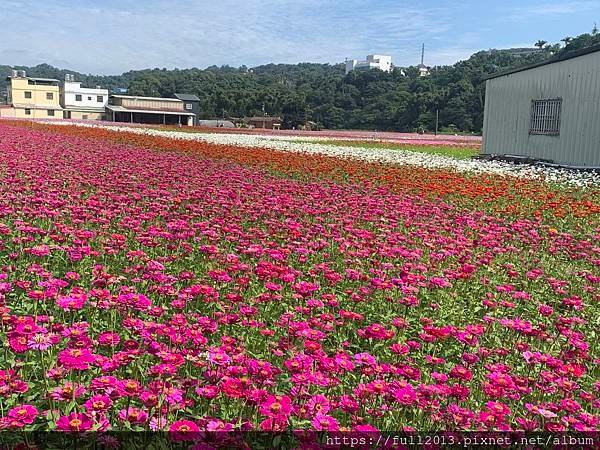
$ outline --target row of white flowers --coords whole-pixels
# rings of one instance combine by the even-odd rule
[[[243,147],[253,147],[268,148],[288,152],[315,154],[397,165],[410,165],[433,169],[449,169],[478,174],[495,174],[530,179],[538,179],[550,182],[565,183],[582,187],[600,186],[600,176],[596,173],[494,161],[467,159],[458,159],[451,157],[407,150],[378,148],[374,149],[340,145],[328,144],[301,142],[307,140],[305,137],[299,138],[253,134],[199,133],[161,130],[154,128],[107,125],[98,123],[67,122],[53,121],[52,124],[69,125],[104,128],[116,131],[125,131],[140,134],[165,137],[181,140],[189,140]]]

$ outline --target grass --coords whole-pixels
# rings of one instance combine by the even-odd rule
[[[447,156],[459,159],[468,159],[480,153],[479,149],[470,147],[450,146],[419,145],[401,144],[377,141],[372,142],[349,140],[339,140],[289,140],[289,142],[298,142],[311,144],[318,144],[334,146],[344,146],[371,149],[384,149],[404,151],[408,151],[438,155]]]

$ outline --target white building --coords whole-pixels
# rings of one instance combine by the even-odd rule
[[[365,61],[351,60],[346,60],[346,74],[354,70],[360,70],[379,69],[386,72],[390,72],[392,68],[392,57],[384,55],[368,55]]]
[[[430,75],[430,71],[429,68],[422,63],[418,65],[417,68],[419,72],[419,76],[421,77],[425,77]]]
[[[87,88],[81,87],[81,82],[76,82],[73,75],[67,74],[61,92],[61,104],[64,110],[64,118],[69,119],[92,120],[102,120],[106,118],[105,114],[105,109],[108,102],[109,93],[107,89],[98,88]]]

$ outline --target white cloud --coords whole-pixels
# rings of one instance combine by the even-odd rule
[[[515,8],[510,11],[509,18],[516,21],[527,20],[536,17],[545,17],[545,18],[584,13],[590,11],[598,11],[600,8],[600,1],[592,0],[582,0],[580,1],[552,2],[534,4]]]

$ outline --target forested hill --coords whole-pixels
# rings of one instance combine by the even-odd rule
[[[195,68],[180,70],[152,69],[128,72],[117,76],[98,76],[81,74],[71,70],[63,70],[44,64],[33,67],[13,66],[14,69],[26,70],[29,76],[64,78],[65,73],[72,73],[86,86],[102,86],[112,90],[119,87],[128,88],[130,94],[171,97],[176,91],[199,95],[203,117],[239,117],[255,115],[264,113],[283,116],[286,127],[296,126],[309,120],[327,128],[366,129],[412,131],[421,129],[432,130],[435,125],[435,113],[439,110],[440,128],[479,132],[482,127],[485,84],[482,79],[487,75],[512,67],[541,61],[560,53],[595,44],[600,42],[600,34],[585,34],[573,39],[564,38],[565,46],[549,45],[543,41],[536,43],[538,48],[482,51],[451,66],[432,67],[431,76],[420,78],[416,67],[395,68],[390,74],[375,70],[345,74],[343,64],[270,64],[253,68],[211,67],[204,69]],[[11,66],[0,66],[0,91],[5,92],[5,76],[10,74]]]

